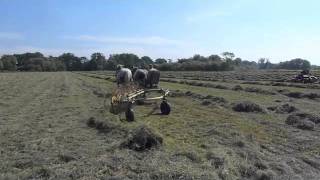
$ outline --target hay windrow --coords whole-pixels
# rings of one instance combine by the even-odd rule
[[[126,141],[124,141],[121,145],[121,147],[125,147],[136,151],[142,151],[149,150],[153,148],[157,148],[161,146],[163,142],[163,138],[158,134],[156,133],[151,129],[146,126],[142,125],[133,130],[129,135],[129,136]]]
[[[241,112],[256,112],[263,113],[265,112],[263,108],[259,105],[255,103],[248,101],[244,101],[242,102],[234,103],[232,108],[234,111]]]

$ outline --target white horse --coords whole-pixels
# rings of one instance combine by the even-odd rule
[[[152,88],[155,87],[153,86],[157,87],[159,83],[160,77],[160,71],[152,67],[151,68],[148,72],[147,76],[147,80],[146,87],[150,86],[148,87]]]
[[[130,69],[126,68],[121,67],[123,66],[118,66],[117,68],[116,75],[117,85],[119,86],[121,84],[128,84],[128,83],[133,81],[132,77],[132,73]]]
[[[134,83],[135,81],[138,85],[139,83],[139,86],[144,87],[146,87],[147,77],[148,71],[145,69],[134,69],[133,72],[133,77]]]

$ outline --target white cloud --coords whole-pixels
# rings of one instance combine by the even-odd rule
[[[169,39],[157,36],[143,37],[112,37],[102,36],[84,35],[80,35],[78,36],[65,36],[62,38],[67,39],[76,40],[80,41],[84,41],[100,43],[122,44],[144,45],[181,45],[184,43],[183,42],[176,40]]]
[[[0,32],[0,39],[4,39],[17,40],[23,39],[24,37],[22,34],[13,32]]]

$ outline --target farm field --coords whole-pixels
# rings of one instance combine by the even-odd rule
[[[169,116],[159,115],[159,103],[154,103],[135,106],[135,122],[128,122],[109,112],[108,104],[115,89],[114,72],[108,71],[90,72],[0,73],[0,179],[168,179],[252,179],[256,180],[281,179],[295,180],[304,179],[320,179],[320,116],[319,112],[320,98],[320,84],[298,84],[287,82],[296,72],[290,71],[226,72],[163,72],[160,84],[162,88],[170,89],[171,93],[168,101],[173,108]],[[144,147],[131,146],[137,136],[142,136],[146,142]],[[138,132],[150,132],[149,135],[157,141],[150,144],[144,134]],[[320,75],[318,71],[313,75]]]

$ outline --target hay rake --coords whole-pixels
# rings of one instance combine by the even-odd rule
[[[125,94],[117,94],[113,96],[112,95],[110,112],[114,114],[119,114],[123,112],[125,112],[126,120],[129,121],[134,121],[134,113],[133,108],[134,104],[138,104],[142,102],[142,103],[146,101],[154,101],[161,100],[160,108],[161,114],[166,115],[170,114],[171,109],[170,105],[167,101],[166,97],[167,97],[170,91],[166,89],[138,89],[132,92]],[[149,97],[147,96],[151,93],[158,93],[162,95],[154,97]]]

